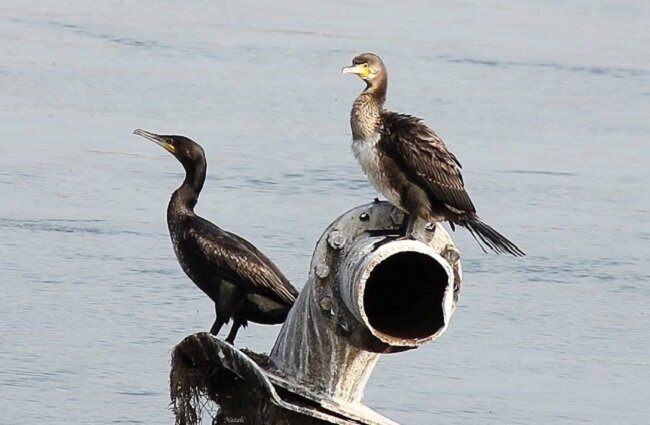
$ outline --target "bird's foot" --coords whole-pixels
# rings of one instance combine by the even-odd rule
[[[398,237],[404,234],[401,231],[401,229],[390,228],[386,228],[384,229],[370,229],[366,230],[366,232],[369,236],[373,237],[382,236],[393,236]]]
[[[226,339],[226,342],[229,343],[234,346],[234,341],[235,339],[240,326],[242,326],[242,322],[240,322],[235,319],[232,326],[230,331]]]
[[[403,240],[413,240],[415,239],[412,235],[408,234],[410,235],[391,235],[387,236],[383,239],[374,243],[372,248],[372,252],[376,251],[377,249],[386,244],[394,241]]]
[[[220,331],[222,327],[225,322],[222,318],[217,317],[210,330],[210,333],[216,337]]]

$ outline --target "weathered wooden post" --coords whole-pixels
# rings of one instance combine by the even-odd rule
[[[404,218],[402,213],[387,202],[376,202],[350,210],[334,221],[325,231],[318,242],[313,255],[308,279],[280,332],[269,357],[243,352],[207,334],[198,334],[187,338],[174,349],[171,379],[172,399],[179,424],[198,423],[196,413],[203,399],[210,399],[219,406],[213,423],[280,424],[366,424],[383,425],[396,424],[361,404],[364,388],[380,355],[413,348],[436,339],[446,330],[458,300],[462,276],[459,254],[447,232],[439,225],[416,222],[415,240],[400,238],[386,242],[386,234],[397,232]]]

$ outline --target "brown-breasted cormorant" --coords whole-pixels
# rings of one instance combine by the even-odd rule
[[[352,149],[372,185],[392,203],[410,214],[406,235],[410,235],[415,218],[420,217],[430,222],[448,221],[454,230],[454,225],[465,227],[477,241],[481,242],[497,253],[506,253],[518,256],[526,255],[516,245],[480,219],[472,202],[464,187],[460,162],[447,148],[441,138],[418,117],[387,111],[383,107],[386,99],[387,85],[387,70],[381,59],[373,53],[365,53],[355,57],[351,66],[343,69],[343,73],[357,74],[366,84],[365,90],[358,96],[353,105],[350,122],[353,136]]]
[[[183,184],[173,193],[167,209],[167,222],[174,250],[182,269],[193,282],[215,302],[216,319],[210,331],[216,336],[222,326],[232,318],[233,324],[226,340],[233,344],[240,325],[246,327],[248,321],[265,324],[276,324],[284,321],[298,293],[276,265],[253,245],[237,235],[224,230],[195,214],[194,209],[205,180],[207,165],[204,152],[200,145],[186,137],[174,135],[159,135],[138,129],[133,133],[150,140],[161,146],[173,155],[184,167],[186,174]]]

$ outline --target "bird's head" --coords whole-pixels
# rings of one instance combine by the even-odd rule
[[[352,62],[352,66],[343,68],[342,72],[345,74],[349,73],[357,75],[369,85],[372,85],[376,80],[385,79],[386,75],[386,69],[380,57],[372,53],[363,53],[353,58]]]
[[[203,149],[195,142],[187,137],[176,135],[160,135],[140,129],[135,129],[134,134],[141,136],[159,145],[176,157],[184,166],[193,165],[205,162],[205,157]]]

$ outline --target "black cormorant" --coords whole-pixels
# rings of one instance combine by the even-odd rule
[[[173,193],[167,209],[167,222],[175,253],[183,270],[194,283],[215,302],[216,319],[210,331],[216,336],[222,326],[232,318],[233,324],[226,340],[232,344],[240,326],[246,326],[248,321],[265,324],[276,324],[284,321],[298,293],[276,265],[253,245],[237,235],[224,230],[195,214],[194,209],[205,180],[207,166],[203,148],[189,138],[173,135],[158,135],[137,128],[133,133],[157,143],[173,155],[184,167],[186,174],[183,184]]]
[[[350,118],[353,140],[352,147],[354,154],[373,186],[391,202],[409,214],[407,235],[411,235],[413,223],[418,216],[430,222],[448,221],[453,229],[456,224],[467,228],[476,240],[483,243],[495,252],[523,256],[523,252],[512,242],[481,220],[464,187],[460,162],[447,148],[441,138],[418,117],[387,111],[383,108],[386,99],[387,85],[387,73],[385,65],[376,54],[365,53],[354,57],[351,66],[343,69],[343,73],[357,74],[367,85],[354,102]]]

